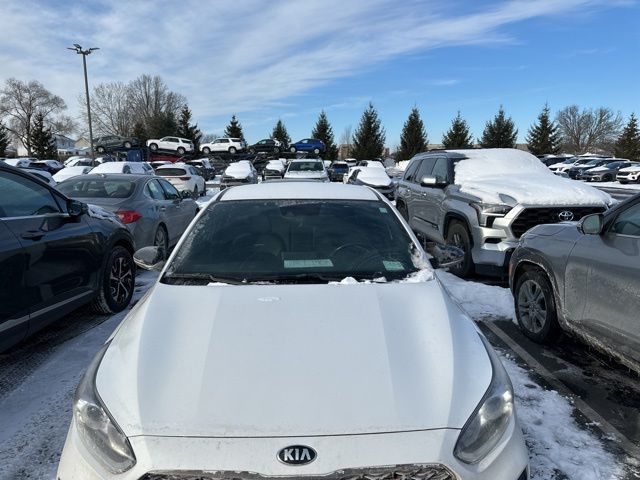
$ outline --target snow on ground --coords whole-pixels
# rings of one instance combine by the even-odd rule
[[[502,354],[501,359],[512,381],[516,398],[516,410],[530,453],[531,480],[565,479],[570,480],[616,480],[624,478],[624,468],[611,453],[607,452],[600,440],[592,433],[578,425],[574,417],[574,409],[570,400],[553,390],[548,390],[537,383],[533,376],[517,364],[512,356]],[[474,320],[514,319],[513,300],[509,289],[463,280],[447,272],[438,271],[437,276],[464,311]]]
[[[602,187],[611,188],[615,188],[632,190],[636,190],[640,191],[640,183],[634,184],[623,184],[616,182],[594,182],[588,184],[592,185],[598,188]]]
[[[128,313],[128,309],[107,319],[97,326],[61,344],[19,387],[0,397],[0,479],[21,479],[54,480],[60,455],[71,419],[72,396],[85,369],[100,347]],[[157,277],[157,272],[140,272],[137,277],[134,300],[141,298]]]

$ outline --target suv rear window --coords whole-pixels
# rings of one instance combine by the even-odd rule
[[[157,176],[183,176],[187,174],[186,170],[182,168],[161,168],[156,171]]]

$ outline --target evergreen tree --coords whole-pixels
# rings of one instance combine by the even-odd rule
[[[144,124],[140,121],[138,121],[134,124],[132,132],[132,136],[138,139],[139,139],[141,145],[145,145],[147,140],[149,139]]]
[[[452,121],[450,129],[443,135],[442,142],[445,149],[468,149],[473,148],[473,139],[468,124],[461,116],[460,112],[458,111],[457,116]]]
[[[54,135],[50,127],[45,127],[44,120],[44,115],[41,113],[37,113],[32,124],[30,135],[30,142],[33,154],[40,159],[57,159],[57,149]]]
[[[202,136],[202,133],[199,129],[197,124],[191,124],[192,114],[188,106],[185,103],[180,112],[180,116],[178,120],[178,136],[192,140],[196,152],[198,151]]]
[[[331,159],[337,159],[338,154],[338,150],[334,140],[334,134],[325,112],[323,110],[320,114],[313,130],[312,129],[311,137],[323,141],[326,148],[325,157]]]
[[[230,138],[239,138],[244,140],[244,137],[242,127],[235,115],[233,115],[228,126],[227,124],[226,130],[225,128],[224,136]]]
[[[396,162],[410,159],[416,154],[427,150],[428,145],[427,136],[418,108],[414,107],[411,111],[408,118],[404,124],[400,142],[400,147],[396,155]]]
[[[6,150],[9,145],[10,140],[8,131],[2,122],[0,122],[0,157],[4,157],[6,153]]]
[[[376,110],[370,101],[368,108],[363,113],[358,127],[353,137],[353,147],[351,151],[351,155],[358,160],[379,158],[383,155],[386,136],[384,128],[382,127]]]
[[[280,141],[285,147],[291,143],[291,139],[283,122],[279,119],[274,128],[271,135],[272,139]]]
[[[561,140],[558,127],[550,118],[550,109],[546,103],[538,118],[537,122],[530,127],[526,140],[530,152],[535,155],[552,154],[556,154],[560,152],[561,148]]]
[[[615,145],[615,156],[619,158],[623,158],[635,161],[640,161],[640,131],[637,118],[634,113],[632,113],[627,124]]]
[[[501,106],[498,113],[492,121],[487,122],[481,139],[479,144],[484,148],[514,148],[516,141],[518,132],[513,121],[510,116],[508,119],[502,106]]]
[[[178,127],[177,121],[173,113],[169,111],[163,111],[147,119],[146,132],[148,138],[161,138],[165,136],[177,135]]]

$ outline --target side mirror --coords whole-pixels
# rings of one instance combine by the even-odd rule
[[[430,176],[424,176],[420,181],[420,185],[424,187],[443,187],[447,185],[447,182],[441,179],[441,178]]]
[[[600,235],[602,232],[604,219],[602,214],[592,214],[586,216],[582,218],[578,224],[578,230],[582,233],[586,235]]]
[[[456,266],[464,262],[465,252],[461,249],[452,245],[446,245],[433,243],[429,242],[426,249],[431,257],[430,261],[433,267],[433,268],[448,269]]]
[[[69,199],[67,203],[67,208],[68,214],[72,217],[78,217],[87,212],[89,207],[85,204],[76,200]]]
[[[161,271],[165,263],[166,253],[164,247],[154,246],[148,246],[140,249],[135,252],[133,258],[135,264],[141,268],[146,270]]]
[[[193,198],[193,192],[192,192],[185,190],[180,193],[180,198],[182,199]]]

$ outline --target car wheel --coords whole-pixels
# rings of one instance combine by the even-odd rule
[[[314,154],[319,155],[320,151],[320,149],[316,148],[314,148],[313,151]]]
[[[155,152],[156,151],[158,150],[158,145],[154,143],[153,143],[149,145],[150,150]]]
[[[405,221],[409,221],[408,209],[404,203],[400,202],[401,203],[397,204],[397,209],[398,211]]]
[[[135,265],[132,257],[128,250],[121,246],[115,246],[109,253],[102,276],[97,297],[92,304],[92,309],[99,313],[105,314],[116,313],[125,309],[129,304],[133,295],[135,282]]]
[[[556,338],[560,332],[553,290],[546,274],[538,269],[527,270],[518,280],[514,292],[516,307],[516,316],[520,327],[525,335],[536,342],[547,342]]]
[[[611,182],[613,180],[611,175],[606,174],[606,175],[603,176],[603,181],[606,182]]]
[[[98,146],[97,148],[96,146],[96,151],[99,153],[103,153],[105,152],[105,148],[102,146]]]
[[[132,146],[131,142],[127,141],[125,143],[124,141],[124,145],[123,143],[124,148],[128,149],[132,148]]]
[[[169,243],[168,238],[168,234],[165,227],[163,225],[159,225],[155,233],[153,246],[160,247],[164,248],[165,256],[165,260],[167,256]]]
[[[203,153],[209,155],[211,151],[209,147],[204,147],[202,150]]]
[[[200,195],[198,186],[196,185],[192,193],[193,197],[194,200],[198,198],[199,196]]]
[[[182,147],[178,147],[177,152],[178,154],[183,155],[185,154],[186,150]]]
[[[296,153],[296,147],[290,147],[290,152],[292,153]]]
[[[255,154],[256,152],[256,150],[254,148],[250,148],[252,149],[249,149],[249,153],[251,154]]]
[[[274,153],[278,153],[280,152],[280,148],[276,146],[277,147],[274,147],[273,151]]]
[[[471,249],[472,247],[470,234],[465,224],[454,219],[448,226],[446,238],[446,243],[457,247],[464,251],[465,255],[463,261],[449,269],[450,272],[462,278],[466,278],[472,274],[474,270],[474,266],[471,254]]]
[[[230,154],[235,154],[237,150],[236,149],[235,147],[230,147],[228,151],[229,151]]]

